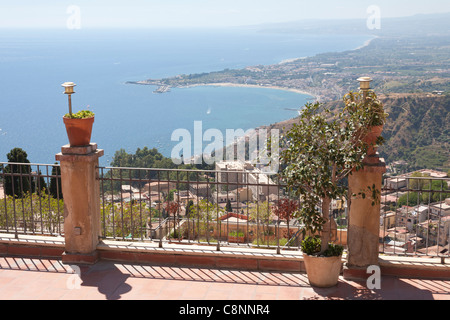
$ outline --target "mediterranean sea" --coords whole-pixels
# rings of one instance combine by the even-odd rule
[[[172,148],[179,142],[170,141],[172,132],[180,128],[194,132],[194,121],[202,121],[204,130],[215,128],[225,133],[226,129],[248,129],[270,124],[295,117],[298,109],[313,97],[295,92],[264,88],[198,86],[189,88],[173,88],[169,93],[153,94],[154,86],[126,84],[126,82],[175,76],[181,74],[201,73],[264,64],[275,64],[287,59],[311,56],[320,53],[350,50],[361,46],[371,36],[337,35],[309,35],[262,33],[248,28],[242,29],[233,28],[225,30],[192,30],[188,29],[134,30],[0,30],[0,161],[7,161],[6,154],[15,147],[24,148],[31,163],[54,163],[56,153],[68,142],[62,118],[68,111],[67,96],[63,94],[62,83],[68,81],[76,82],[75,93],[72,98],[74,112],[87,107],[96,113],[92,139],[106,154],[100,160],[100,165],[108,165],[117,150],[122,148],[131,153],[142,147],[156,148],[166,156],[170,156]]]

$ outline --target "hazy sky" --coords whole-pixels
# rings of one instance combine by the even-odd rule
[[[46,28],[50,27],[65,28],[69,19],[76,22],[83,28],[114,28],[175,27],[215,27],[249,25],[264,23],[293,21],[307,19],[364,19],[368,17],[367,9],[371,6],[376,6],[380,9],[381,17],[395,17],[408,16],[420,13],[435,13],[450,12],[450,0],[444,0],[127,0],[26,0],[0,0],[0,28]]]

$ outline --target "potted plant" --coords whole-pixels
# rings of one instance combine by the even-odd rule
[[[69,141],[71,147],[81,146],[85,146],[90,144],[90,142],[94,120],[94,113],[89,110],[81,110],[76,113],[72,113],[71,95],[75,93],[73,88],[76,86],[73,82],[66,82],[61,85],[66,89],[64,93],[68,95],[69,108],[69,112],[63,116],[63,121],[65,125]]]
[[[304,260],[308,276],[312,285],[323,287],[336,286],[341,267],[342,247],[330,244],[332,219],[330,217],[330,207],[332,199],[340,199],[347,194],[347,189],[343,183],[345,178],[354,170],[358,170],[364,167],[364,160],[369,150],[369,145],[365,139],[370,127],[376,124],[375,119],[386,118],[381,103],[375,100],[375,95],[348,94],[344,99],[346,107],[340,112],[336,113],[324,108],[318,103],[310,103],[306,104],[300,115],[296,124],[285,134],[280,159],[284,167],[281,175],[296,196],[300,198],[300,206],[295,215],[303,225],[303,244]],[[324,270],[325,275],[335,274],[322,281],[315,278],[311,281],[310,272],[318,269]],[[321,266],[310,266],[311,260],[321,260]],[[377,143],[382,143],[381,139],[377,139]]]
[[[85,146],[90,144],[90,142],[94,120],[94,113],[89,110],[82,110],[73,114],[67,113],[63,118],[70,145],[71,147],[80,146]]]
[[[354,119],[364,125],[360,125],[359,130],[355,132],[356,139],[361,139],[368,146],[367,155],[372,155],[376,153],[377,147],[383,143],[383,139],[381,134],[388,115],[384,110],[384,106],[378,99],[374,91],[368,90],[369,91],[350,92],[344,96],[345,109]]]
[[[338,281],[342,266],[342,255],[344,247],[342,245],[338,245],[331,243],[328,244],[328,248],[320,255],[322,241],[320,237],[314,236],[308,236],[301,242],[301,249],[304,254],[304,262],[310,284],[319,287],[330,287],[336,285]]]
[[[234,230],[234,231],[229,232],[229,236],[228,240],[229,242],[240,243],[244,243],[245,241],[245,234],[241,231],[237,230],[239,231]]]

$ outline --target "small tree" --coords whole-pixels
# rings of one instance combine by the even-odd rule
[[[227,201],[225,209],[226,212],[232,212],[232,210],[233,212],[231,203],[230,199],[227,199]]]
[[[49,191],[52,197],[58,199],[63,199],[62,189],[61,182],[61,172],[60,167],[56,165],[52,167],[50,183]]]
[[[33,192],[32,187],[32,180],[30,176],[31,171],[31,167],[28,165],[17,165],[11,163],[22,163],[29,164],[30,162],[27,157],[27,153],[21,148],[13,148],[7,155],[8,160],[9,164],[3,170],[6,175],[5,178],[5,184],[4,189],[6,195],[17,197],[22,197],[29,192]]]
[[[176,232],[176,226],[177,222],[176,222],[180,207],[179,203],[175,201],[166,201],[163,206],[166,211],[167,211],[168,215],[173,214],[173,223],[174,235]]]
[[[330,225],[330,206],[333,199],[339,199],[346,195],[347,191],[342,182],[353,170],[360,170],[363,166],[363,160],[367,154],[369,146],[364,140],[370,127],[384,123],[385,115],[381,104],[373,93],[366,95],[350,93],[344,97],[345,107],[342,112],[334,113],[324,108],[318,103],[305,105],[298,120],[285,136],[283,149],[279,157],[285,166],[282,176],[297,196],[301,198],[301,205],[296,215],[304,225],[303,233],[309,232],[312,234],[321,233],[321,248],[320,253],[324,253],[328,248],[330,240],[330,230],[323,227]],[[378,138],[377,143],[383,142]]]
[[[287,199],[280,199],[276,201],[274,206],[272,208],[272,212],[279,218],[279,222],[284,219],[285,221],[286,219],[288,226],[290,221],[293,217],[294,213],[298,210],[299,206],[298,201],[285,198]]]

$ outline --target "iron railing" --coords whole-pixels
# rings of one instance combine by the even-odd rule
[[[295,218],[288,219],[277,217],[274,209],[282,199],[291,199],[301,205],[301,201],[292,197],[287,188],[276,175],[268,176],[256,170],[202,170],[115,168],[100,168],[104,237],[115,239],[141,241],[177,242],[215,245],[219,248],[224,245],[242,245],[261,248],[298,249],[301,238],[302,227]],[[385,178],[379,201],[381,205],[379,247],[380,252],[386,254],[404,255],[449,256],[450,220],[450,178],[418,177],[408,177]],[[332,202],[332,215],[336,223],[336,231],[332,233],[334,241],[345,246],[347,242],[347,226],[348,220],[346,203],[344,199]],[[175,203],[171,210],[170,203]]]
[[[387,254],[404,255],[416,255],[450,257],[450,179],[435,177],[416,177],[409,175],[404,176],[394,177],[385,179],[381,197],[380,230],[380,252]]]
[[[102,214],[103,234],[105,238],[139,241],[158,241],[161,246],[166,242],[177,242],[215,245],[218,249],[223,245],[240,245],[261,247],[298,248],[298,234],[301,227],[295,219],[281,219],[272,213],[272,207],[284,198],[296,201],[276,176],[266,174],[255,168],[239,170],[190,170],[101,167],[100,172],[102,203],[101,208]]]
[[[58,164],[6,163],[0,162],[0,232],[13,234],[17,235],[21,234],[42,235],[62,235],[64,231],[63,228],[63,203],[61,189],[61,183],[60,168]]]
[[[277,215],[275,208],[287,198],[301,207],[301,201],[293,196],[277,175],[268,175],[254,168],[221,170],[154,169],[136,168],[99,167],[102,233],[105,239],[158,242],[162,246],[167,242],[190,244],[213,245],[219,249],[223,246],[244,246],[249,247],[298,250],[301,238],[302,224],[288,215]],[[381,195],[379,250],[383,254],[450,257],[450,178],[402,176],[384,179]],[[64,208],[58,164],[0,163],[0,232],[13,234],[64,235]],[[346,203],[345,199],[332,202],[332,215],[336,223],[333,240],[346,246],[348,220]]]

